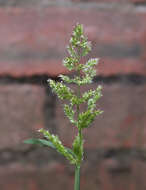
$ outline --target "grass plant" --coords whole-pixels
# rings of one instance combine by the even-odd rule
[[[93,59],[89,59],[87,62],[83,63],[83,57],[87,55],[91,50],[91,44],[87,38],[84,34],[83,27],[81,24],[77,24],[74,28],[69,43],[67,47],[68,55],[63,61],[63,65],[70,71],[72,71],[76,74],[72,78],[66,75],[59,75],[61,82],[55,81],[49,78],[48,82],[53,92],[57,95],[59,99],[64,100],[67,102],[64,106],[64,112],[66,116],[77,130],[78,132],[74,139],[73,143],[71,148],[64,146],[57,135],[51,134],[48,130],[42,129],[38,130],[42,134],[44,138],[40,139],[31,139],[25,140],[25,143],[30,144],[36,144],[55,149],[59,153],[65,157],[69,162],[75,166],[75,177],[74,190],[80,190],[80,170],[83,159],[84,148],[83,147],[84,142],[83,131],[86,128],[90,127],[91,124],[98,115],[102,113],[101,109],[97,109],[97,102],[102,95],[101,92],[102,88],[99,84],[95,90],[89,90],[81,94],[81,89],[83,85],[87,85],[92,83],[93,79],[96,75],[96,71],[95,67],[98,63],[99,59],[95,58]],[[76,91],[70,88],[67,84],[75,84],[77,88],[76,87]],[[86,110],[81,112],[81,105],[86,103]]]

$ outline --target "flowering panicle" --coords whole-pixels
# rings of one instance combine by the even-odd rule
[[[72,149],[65,147],[61,142],[57,136],[50,134],[50,132],[43,129],[39,130],[43,135],[45,139],[30,139],[24,142],[32,144],[39,144],[44,146],[48,146],[57,150],[61,154],[68,159],[71,163],[77,165],[75,166],[80,166],[81,162],[83,159],[83,141],[84,143],[82,131],[85,128],[89,127],[94,120],[96,116],[102,113],[102,111],[96,108],[96,103],[102,95],[101,92],[102,88],[100,85],[94,90],[90,90],[81,94],[80,87],[83,85],[92,83],[93,79],[96,75],[95,67],[98,63],[100,59],[94,58],[95,59],[90,59],[85,63],[81,63],[81,58],[87,55],[91,50],[91,44],[85,36],[83,32],[83,25],[77,24],[74,29],[68,45],[67,47],[68,55],[63,61],[63,65],[69,70],[77,73],[74,78],[64,75],[59,75],[62,81],[60,82],[56,82],[53,80],[49,79],[48,82],[53,92],[57,94],[58,98],[62,100],[66,100],[70,103],[64,105],[64,112],[67,117],[74,126],[78,128],[78,133],[73,142]],[[68,87],[65,83],[72,83],[77,85],[78,92],[77,93],[73,90]],[[87,110],[83,112],[80,112],[80,105],[84,103],[88,104],[87,105]]]

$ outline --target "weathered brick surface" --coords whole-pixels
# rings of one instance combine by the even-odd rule
[[[141,190],[145,190],[146,185],[145,180],[145,175],[146,170],[145,165],[142,161],[138,160],[130,159],[123,157],[122,160],[117,158],[106,159],[100,160],[98,159],[91,163],[85,162],[81,171],[81,189],[88,190],[90,189],[95,190],[99,189],[102,190],[132,190],[136,190],[140,188]],[[74,166],[67,167],[63,164],[54,162],[50,162],[49,164],[40,168],[35,165],[26,164],[28,165],[20,164],[11,164],[4,167],[0,165],[0,190],[6,190],[10,189],[17,190],[21,189],[24,190],[38,190],[42,189],[43,190],[49,189],[58,190],[56,189],[65,190],[69,189],[73,190],[74,176]]]
[[[0,2],[0,6],[6,7],[15,6],[15,7],[20,6],[18,7],[22,6],[24,7],[28,6],[32,6],[43,7],[50,5],[58,5],[56,6],[65,5],[72,5],[72,1],[74,3],[91,3],[89,4],[96,3],[122,3],[126,4],[131,3],[145,3],[146,1],[144,0],[41,0],[43,1],[39,0],[24,0],[26,1],[20,0],[1,0]]]
[[[133,8],[122,8],[124,9],[110,8],[86,7],[83,9],[77,6],[61,7],[50,6],[52,7],[36,9],[38,8],[8,8],[10,9],[2,8],[0,10],[0,23],[1,27],[0,34],[0,75],[26,76],[46,74],[54,76],[66,71],[61,63],[66,51],[65,52],[65,47],[68,42],[73,25],[77,22],[84,23],[86,33],[92,42],[94,47],[91,56],[95,57],[96,56],[103,58],[103,62],[98,74],[104,75],[121,74],[129,73],[146,74],[145,61],[145,37],[146,26],[144,25],[146,14],[137,11]],[[57,65],[58,69],[55,69]]]
[[[74,2],[78,2],[91,3],[92,2],[101,3],[105,2],[104,3],[106,2],[107,3],[126,3],[124,4],[133,3],[145,3],[146,1],[146,0],[71,0]]]
[[[51,189],[55,190],[60,189],[64,190],[71,189],[72,183],[72,177],[69,176],[65,170],[63,165],[54,163],[53,163],[43,168],[38,168],[34,165],[20,165],[18,164],[0,168],[0,178],[1,176],[0,185],[0,189],[3,190],[13,189],[14,190],[38,190],[43,189],[41,190]]]
[[[131,182],[133,182],[132,186],[133,184],[133,189],[131,190],[135,189],[134,190],[140,189],[145,190],[146,188],[146,182],[145,178],[146,172],[146,168],[145,161],[135,160],[133,163],[133,173],[132,177],[133,181]]]
[[[114,159],[105,159],[98,163],[93,163],[95,164],[91,166],[91,165],[87,167],[88,169],[85,174],[84,179],[85,184],[83,189],[87,190],[91,188],[91,189],[112,190],[117,190],[115,189],[122,190],[132,190],[131,186],[133,182],[132,176],[132,172],[127,170],[123,170],[124,166],[122,166],[123,172],[121,169],[121,165],[122,165],[119,160],[112,158]],[[128,166],[129,166],[131,170],[131,167],[130,163]],[[88,180],[91,179],[93,180]]]
[[[1,85],[0,88],[0,142],[0,149],[11,149],[20,148],[24,146],[23,141],[23,140],[27,138],[32,137],[33,133],[38,129],[44,127],[44,116],[43,109],[45,97],[44,89],[40,87],[38,87],[34,85],[16,85],[12,84],[14,85],[6,85],[8,86]]]
[[[145,177],[146,168],[145,167],[145,163],[141,161],[132,159],[129,159],[129,161],[124,160],[125,158],[118,159],[108,159],[103,161],[99,167],[99,173],[101,184],[101,189],[116,190],[116,189],[121,190],[136,190],[140,189],[143,190],[146,188],[146,184],[144,179]],[[124,162],[126,161],[127,162],[124,167]],[[127,163],[127,167],[126,165]]]
[[[144,104],[146,96],[145,97],[146,91],[146,86],[144,85],[137,86],[120,84],[113,84],[109,85],[103,85],[103,97],[99,101],[99,107],[105,112],[97,118],[93,125],[89,128],[84,130],[85,142],[85,147],[104,148],[112,148],[125,147],[145,146],[146,142],[144,137],[146,121],[146,110],[143,104]],[[56,121],[57,129],[59,136],[63,139],[66,144],[71,144],[72,139],[72,135],[75,134],[75,128],[71,127],[69,122],[64,116],[64,115],[61,103],[57,103],[56,108]],[[91,87],[95,88],[97,84],[95,84]]]
[[[146,17],[145,6],[146,0],[32,0],[0,0],[0,79],[1,83],[0,88],[0,190],[44,190],[48,189],[57,190],[64,190],[73,189],[74,177],[74,170],[73,166],[67,166],[68,162],[64,162],[64,158],[60,156],[53,150],[42,149],[23,144],[23,140],[30,137],[36,136],[36,130],[43,127],[49,128],[51,132],[56,133],[66,145],[70,145],[76,132],[75,127],[71,126],[67,118],[65,118],[62,107],[62,103],[55,99],[55,95],[51,95],[49,90],[47,91],[39,86],[31,84],[31,76],[55,76],[59,74],[68,72],[61,64],[62,60],[66,54],[65,46],[68,42],[72,29],[76,22],[80,22],[84,25],[85,31],[93,45],[93,50],[89,57],[101,57],[98,72],[107,81],[106,76],[113,76],[137,74],[133,76],[146,75],[146,28],[145,21]],[[146,185],[145,181],[146,173],[145,161],[146,135],[146,110],[145,106],[146,98],[146,86],[145,81],[137,86],[137,81],[130,83],[123,82],[123,78],[116,81],[108,83],[103,85],[103,96],[99,102],[99,107],[104,111],[103,115],[99,116],[91,127],[84,131],[85,141],[85,159],[81,173],[81,189],[90,190],[146,190]],[[28,84],[21,84],[23,79]],[[98,85],[95,83],[91,87],[93,88]],[[4,82],[8,75],[9,80]],[[135,6],[131,5],[135,2]]]
[[[46,6],[55,4],[56,5],[65,5],[66,3],[68,4],[72,1],[70,0],[24,0],[26,1],[20,0],[0,0],[0,6],[5,7],[12,7],[10,6],[18,7],[22,6],[23,7],[33,6],[34,8],[34,6],[39,7],[44,7]]]
[[[144,62],[145,58],[143,58],[143,61],[141,61],[135,58],[121,59],[102,58],[100,61],[100,65],[99,63],[97,70],[97,73],[102,76],[109,76],[116,75],[117,73],[122,75],[123,74],[130,74],[145,75],[146,68],[146,64]]]

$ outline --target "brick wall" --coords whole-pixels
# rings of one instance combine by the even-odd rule
[[[49,77],[56,79],[57,75],[61,73],[68,73],[60,63],[66,54],[65,46],[68,42],[72,29],[76,22],[84,24],[85,31],[93,45],[93,50],[89,57],[101,57],[101,62],[98,69],[98,75],[91,87],[93,88],[99,84],[103,84],[103,96],[99,103],[100,107],[104,110],[104,114],[98,117],[91,128],[85,131],[85,159],[82,170],[81,185],[81,189],[88,190],[146,190],[146,184],[145,180],[146,174],[146,157],[145,153],[146,143],[146,109],[145,105],[146,99],[146,9],[146,0],[24,0],[0,0],[0,189],[3,190],[53,190],[64,190],[73,189],[74,171],[63,158],[51,149],[49,150],[23,144],[23,140],[30,137],[39,135],[34,131],[43,127],[54,133],[57,133],[66,145],[71,145],[72,135],[76,133],[68,121],[64,116],[61,103],[51,91],[46,82]]]

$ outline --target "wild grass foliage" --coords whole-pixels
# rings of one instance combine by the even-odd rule
[[[78,131],[78,133],[74,139],[72,146],[72,148],[65,147],[62,143],[57,135],[51,134],[48,130],[40,129],[39,132],[43,134],[44,139],[29,139],[25,141],[25,143],[32,144],[37,144],[53,148],[59,153],[63,155],[70,163],[75,165],[75,185],[74,190],[80,190],[80,167],[83,160],[83,149],[84,139],[82,131],[86,128],[88,128],[97,116],[103,112],[99,108],[98,110],[96,103],[102,95],[101,92],[102,88],[99,84],[95,90],[89,90],[81,94],[81,86],[92,83],[93,79],[96,75],[96,71],[95,67],[98,63],[99,59],[89,59],[86,63],[82,63],[81,59],[88,54],[91,50],[91,44],[86,37],[83,32],[83,25],[77,24],[74,29],[68,45],[67,47],[68,55],[63,61],[63,65],[70,71],[73,71],[77,74],[72,78],[65,75],[59,75],[61,82],[56,82],[53,80],[49,79],[48,82],[53,92],[57,95],[59,99],[68,101],[68,103],[64,105],[64,112],[66,116]],[[67,86],[67,85],[71,83],[77,85],[77,92]],[[82,104],[86,104],[86,110],[82,112],[80,108]]]

